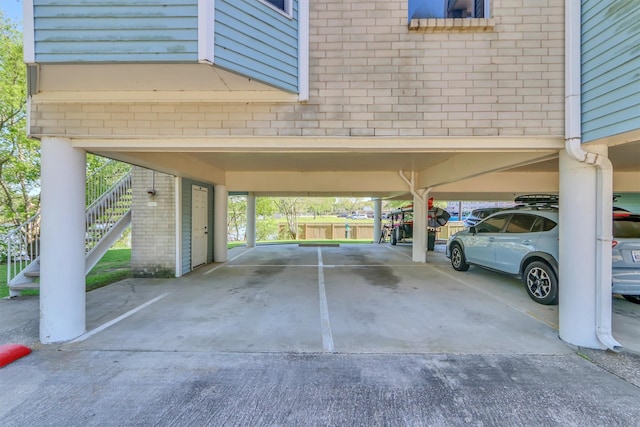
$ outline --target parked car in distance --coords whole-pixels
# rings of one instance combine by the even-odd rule
[[[465,223],[467,226],[471,226],[475,225],[479,222],[487,217],[492,214],[500,211],[505,208],[494,207],[492,208],[483,208],[472,210],[471,214],[466,218]]]
[[[365,214],[352,214],[350,218],[355,220],[358,219],[368,219],[368,216]]]
[[[640,214],[632,214],[627,211],[619,211],[614,211],[613,222],[612,263],[612,293],[621,295],[626,299],[640,305]]]

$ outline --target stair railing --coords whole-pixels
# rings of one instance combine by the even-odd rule
[[[99,198],[93,201],[86,211],[86,223],[85,248],[87,253],[93,249],[120,219],[125,214],[130,210],[132,202],[131,194],[131,175],[127,174],[121,178]]]
[[[88,254],[108,232],[111,227],[115,223],[131,209],[131,196],[127,194],[131,192],[131,165],[113,160],[109,160],[87,177],[86,190],[86,203],[87,207],[86,220],[86,233],[87,243],[85,249]],[[39,263],[40,251],[40,211],[22,224],[2,236],[7,248],[7,284],[11,285],[11,280],[34,264]]]
[[[40,253],[40,214],[37,213],[22,224],[9,232],[4,237],[7,250],[7,285],[10,280],[28,267],[31,263],[36,261]]]

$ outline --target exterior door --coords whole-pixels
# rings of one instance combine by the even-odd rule
[[[208,210],[207,206],[208,194],[208,188],[194,185],[192,187],[192,229],[191,262],[192,269],[195,267],[206,263],[207,255],[208,229]]]

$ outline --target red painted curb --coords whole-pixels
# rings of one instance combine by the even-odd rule
[[[0,346],[0,368],[5,366],[14,361],[31,353],[31,349],[23,345],[19,344],[6,344]]]

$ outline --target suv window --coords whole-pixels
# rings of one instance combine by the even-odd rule
[[[505,225],[508,219],[511,214],[503,214],[501,215],[497,215],[493,217],[487,219],[480,223],[476,225],[476,232],[481,233],[494,233],[501,232]]]
[[[533,232],[544,232],[552,230],[557,224],[556,222],[550,219],[544,217],[538,216],[531,230]]]
[[[631,217],[615,218],[613,222],[613,236],[619,238],[640,238],[640,216],[629,216]]]
[[[509,233],[526,233],[530,232],[535,221],[537,216],[533,215],[521,214],[514,214],[511,219],[507,227],[506,232]]]

